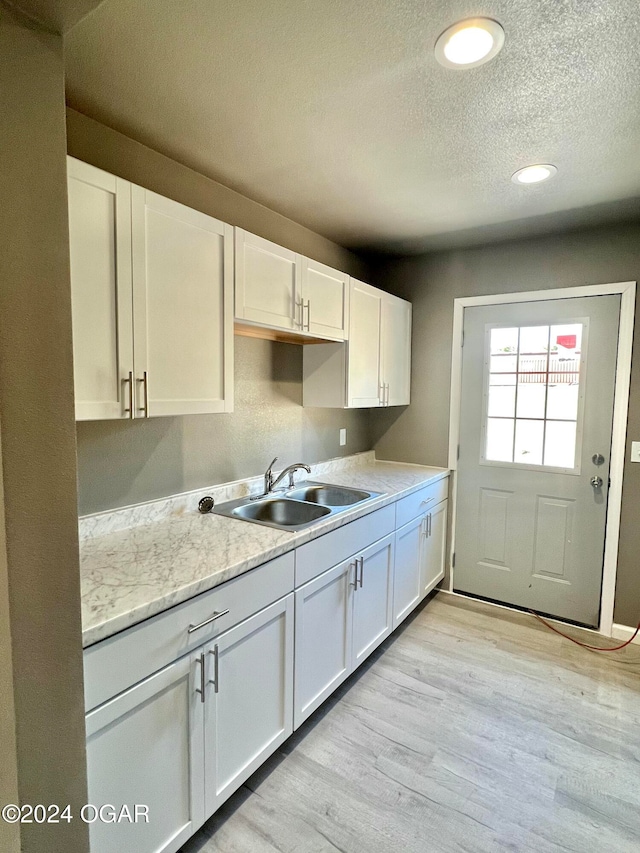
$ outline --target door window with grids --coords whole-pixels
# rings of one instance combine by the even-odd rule
[[[587,320],[570,323],[514,327],[487,327],[486,344],[485,404],[483,454],[481,463],[493,464],[535,467],[579,473],[579,457],[587,327]]]

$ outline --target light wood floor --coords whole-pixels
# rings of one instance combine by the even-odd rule
[[[500,851],[579,851],[583,853],[640,853],[640,645],[605,656],[583,650],[550,632],[528,616],[441,594],[416,613],[372,657],[183,848],[183,853],[432,853]]]

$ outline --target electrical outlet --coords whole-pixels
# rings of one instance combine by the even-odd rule
[[[630,462],[640,462],[640,441],[633,441],[631,444],[631,451]]]
[[[346,428],[344,428],[339,430],[339,442],[340,446],[345,446],[347,442],[347,432]]]

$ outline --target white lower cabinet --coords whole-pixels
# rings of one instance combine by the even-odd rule
[[[446,541],[447,500],[443,500],[429,512],[420,514],[397,530],[395,536],[396,547],[393,596],[393,629],[397,627],[429,592],[444,578]]]
[[[132,811],[137,804],[148,808],[148,820],[105,822],[97,819],[90,825],[92,853],[175,853],[210,815],[308,718],[443,578],[446,541],[446,480],[438,482],[324,535],[240,577],[85,650],[85,675],[88,680],[86,725],[89,802],[113,805],[116,813],[125,805]]]
[[[423,580],[422,575],[422,556],[424,551],[423,544],[426,521],[426,514],[415,518],[396,531],[396,547],[393,600],[393,629],[397,627],[419,603],[422,597]]]
[[[295,675],[294,728],[298,727],[360,664],[392,630],[393,538],[391,534],[340,564],[326,571],[296,591]]]
[[[126,804],[132,812],[136,803],[148,807],[148,821],[107,823],[98,819],[90,824],[91,853],[122,853],[129,850],[138,853],[175,853],[199,827],[204,819],[204,750],[203,707],[196,692],[198,673],[197,661],[191,656],[187,656],[150,677],[88,714],[86,718],[88,782],[89,802],[96,805],[112,804],[117,811]]]
[[[444,578],[447,532],[447,509],[448,501],[444,500],[426,515],[425,525],[427,529],[424,541],[424,554],[421,566],[421,579],[422,589],[421,598],[427,595]]]
[[[351,647],[353,608],[353,596],[356,573],[356,565],[352,558],[325,572],[295,591],[295,682],[294,727],[297,728],[351,673]]]
[[[353,611],[352,670],[356,669],[360,664],[392,631],[392,606],[394,555],[394,536],[390,535],[370,546],[358,555],[359,569],[358,586],[353,597]]]
[[[204,648],[206,688],[204,706],[205,816],[210,816],[266,759],[293,731],[293,672],[294,596],[291,594],[222,635]]]

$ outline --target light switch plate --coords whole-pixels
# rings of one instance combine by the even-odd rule
[[[630,462],[640,462],[640,441],[633,441],[631,444],[631,451]]]
[[[347,432],[346,428],[344,428],[339,430],[339,442],[340,446],[345,446],[347,442]]]

